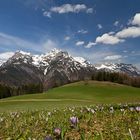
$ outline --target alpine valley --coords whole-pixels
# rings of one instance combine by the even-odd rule
[[[67,52],[55,49],[46,54],[36,55],[30,55],[32,54],[26,52],[20,51],[15,52],[13,56],[11,57],[5,62],[0,61],[1,62],[0,71],[0,86],[4,89],[0,92],[6,93],[1,98],[15,95],[19,95],[29,93],[34,93],[46,91],[51,88],[59,86],[78,81],[87,80],[91,79],[92,75],[97,72],[102,71],[108,72],[110,73],[115,72],[124,73],[130,76],[135,77],[140,76],[140,72],[137,68],[130,64],[122,64],[124,63],[116,64],[98,64],[94,65],[89,62],[83,58],[81,57],[73,57]],[[12,90],[12,95],[11,93]]]

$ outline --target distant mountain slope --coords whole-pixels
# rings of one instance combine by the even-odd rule
[[[112,63],[107,63],[105,64],[100,64],[99,66],[99,64],[95,66],[97,70],[101,71],[116,72],[122,72],[127,74],[131,76],[140,76],[140,70],[139,70],[134,66],[131,64],[117,63],[112,64],[114,63],[110,64]]]

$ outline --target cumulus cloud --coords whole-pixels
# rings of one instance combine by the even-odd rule
[[[87,34],[89,32],[87,30],[81,29],[80,31],[79,29],[77,33],[83,34]]]
[[[97,24],[98,29],[102,29],[103,28],[101,24]]]
[[[53,12],[59,13],[60,14],[72,12],[75,13],[79,13],[79,12],[87,9],[86,5],[82,4],[73,5],[69,4],[65,4],[59,7],[52,7],[50,11]]]
[[[45,11],[44,10],[43,15],[49,18],[53,17],[51,16],[51,12]]]
[[[64,5],[53,7],[51,7],[49,11],[44,11],[43,15],[49,17],[51,17],[51,13],[65,14],[66,13],[79,13],[80,12],[93,13],[93,8],[89,8],[84,4],[74,4],[76,5],[68,4],[62,4]]]
[[[117,60],[123,57],[120,55],[110,55],[112,56],[107,56],[103,59],[106,60]]]
[[[63,39],[66,41],[70,40],[71,39],[70,36],[67,36]]]
[[[97,44],[93,42],[89,42],[85,47],[86,48],[90,48],[96,45]]]
[[[134,17],[129,20],[128,25],[132,25],[130,27],[124,28],[121,32],[120,30],[117,34],[116,32],[116,35],[122,38],[126,38],[130,37],[135,38],[140,36],[140,13],[136,13]]]
[[[132,25],[139,25],[140,27],[140,13],[136,13],[132,21]]]
[[[136,27],[132,26],[133,27],[129,27],[122,30],[117,33],[116,34],[117,37],[121,38],[125,38],[132,37],[132,38],[139,37],[140,35],[140,27]]]
[[[120,43],[124,42],[126,38],[133,38],[140,37],[140,26],[137,25],[140,25],[140,13],[137,13],[133,18],[133,20],[131,20],[131,26],[127,27],[128,28],[123,28],[123,29],[115,33],[116,32],[112,32],[106,33],[100,36],[96,37],[95,42],[91,42],[93,43],[89,42],[89,44],[85,47],[88,48],[89,48],[95,45],[100,44],[114,45]],[[114,24],[116,27],[119,23],[119,21],[116,21]],[[98,24],[98,28],[103,28],[99,26],[101,25],[100,24]]]
[[[83,41],[77,41],[76,44],[76,46],[79,46],[84,45],[85,42]]]
[[[120,25],[119,24],[119,21],[115,21],[113,25],[116,26]]]
[[[88,13],[93,13],[93,8],[89,8],[85,11]]]
[[[111,33],[106,33],[101,36],[97,37],[95,42],[96,44],[99,43],[105,44],[114,45],[124,41],[123,39],[119,39],[119,38],[115,36],[110,34]]]

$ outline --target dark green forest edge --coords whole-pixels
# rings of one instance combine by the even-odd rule
[[[98,71],[100,72],[96,72],[91,76],[90,80],[89,78],[87,79],[82,79],[85,81],[85,85],[87,81],[88,83],[88,80],[105,81],[108,81],[121,84],[127,85],[140,88],[140,77],[133,77],[128,75],[124,73],[115,73],[117,72],[112,73],[103,71]],[[4,85],[5,84],[0,84],[0,99],[3,98],[9,97],[12,96],[28,94],[41,93],[44,91],[43,86],[43,84],[38,84],[34,85],[36,84],[21,85],[20,87]],[[61,79],[59,82],[58,80],[56,85],[55,83],[55,87],[56,87],[60,86],[62,82],[61,83]]]

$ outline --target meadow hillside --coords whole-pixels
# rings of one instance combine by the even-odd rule
[[[63,108],[73,106],[81,106],[99,104],[106,104],[127,103],[136,103],[140,101],[140,88],[137,88],[129,86],[108,82],[87,81],[80,81],[82,82],[78,82],[55,88],[41,94],[35,94],[16,96],[3,99],[0,100],[0,112],[6,111],[25,110],[48,109],[48,110],[56,108]]]

